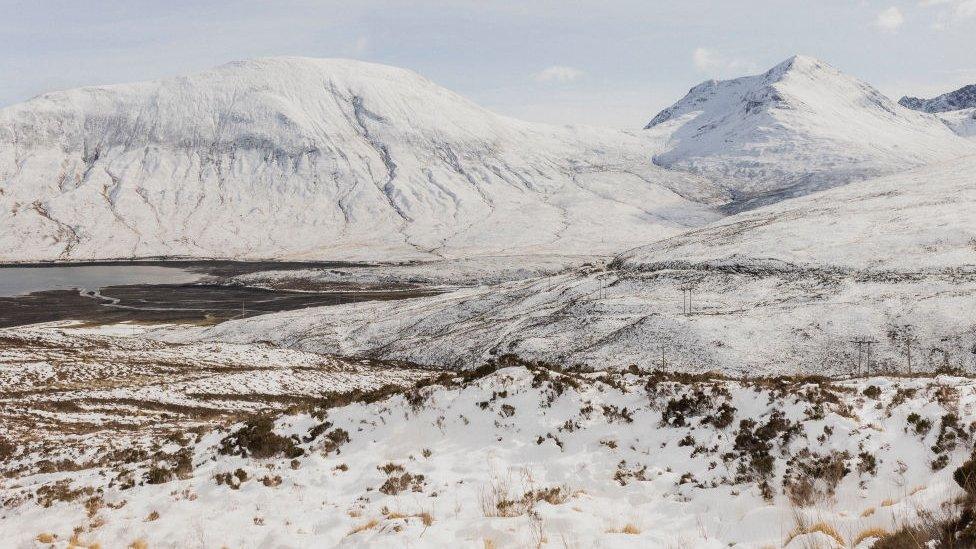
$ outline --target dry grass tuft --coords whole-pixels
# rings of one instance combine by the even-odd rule
[[[876,507],[868,507],[859,515],[863,518],[864,518],[872,516],[876,511]]]
[[[79,527],[75,529],[75,530],[68,542],[68,549],[75,549],[73,548],[82,549],[87,549],[88,545],[81,540],[80,536],[82,529]]]
[[[807,526],[799,525],[794,531],[789,534],[783,545],[786,546],[794,539],[799,536],[818,532],[827,535],[836,541],[839,546],[846,546],[844,539],[834,527],[822,521]]]
[[[370,519],[370,520],[353,528],[348,535],[354,535],[375,528],[380,522],[376,519]]]
[[[433,516],[428,512],[424,511],[419,513],[409,514],[397,511],[391,511],[384,507],[382,511],[385,518],[389,520],[396,520],[400,519],[404,520],[408,520],[412,518],[419,518],[426,528],[433,524],[434,520]]]
[[[537,503],[544,501],[552,505],[558,505],[567,501],[573,494],[564,486],[555,486],[543,488],[531,489],[519,495],[514,495],[509,483],[495,477],[488,489],[481,492],[480,503],[484,516],[489,517],[514,517],[529,514],[534,508]]]
[[[159,511],[153,510],[144,520],[147,522],[158,520],[160,517]]]
[[[623,528],[617,529],[611,529],[606,532],[609,533],[618,533],[632,535],[637,535],[641,533],[640,528],[635,525],[631,523],[627,523]]]
[[[48,544],[50,543],[54,543],[57,538],[56,534],[46,533],[40,533],[35,539],[40,543]]]
[[[861,531],[854,539],[851,546],[855,547],[864,541],[870,538],[882,538],[888,535],[888,533],[885,529],[877,527],[873,527]]]
[[[882,507],[889,507],[894,505],[898,502],[896,500],[891,498],[887,498],[882,501],[880,505]]]
[[[148,549],[149,545],[145,540],[141,539],[137,539],[128,545],[128,549]]]
[[[483,538],[483,543],[484,549],[496,549],[496,546],[492,539],[485,538],[484,540]]]

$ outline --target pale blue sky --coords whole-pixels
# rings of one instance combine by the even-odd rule
[[[409,68],[496,111],[537,121],[639,128],[659,110],[681,97],[691,86],[703,80],[759,72],[795,53],[811,54],[872,83],[896,99],[905,93],[933,95],[976,81],[976,0],[913,0],[907,1],[829,0],[802,2],[789,0],[488,2],[389,1],[237,1],[189,2],[0,0],[0,107],[46,91],[83,85],[125,82],[182,74],[242,58],[272,55],[357,58]]]

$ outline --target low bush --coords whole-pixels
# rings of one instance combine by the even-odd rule
[[[282,456],[289,458],[295,458],[304,455],[304,450],[297,446],[294,439],[281,436],[274,432],[274,420],[267,416],[256,416],[245,422],[243,426],[222,440],[218,452],[225,455],[236,455],[261,459]]]

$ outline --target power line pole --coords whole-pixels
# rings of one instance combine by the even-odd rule
[[[693,287],[685,286],[680,288],[682,292],[683,302],[683,314],[688,315],[692,314],[692,295]]]
[[[865,373],[867,373],[870,369],[871,347],[872,344],[876,343],[876,340],[863,337],[859,337],[851,341],[857,346],[858,354],[856,376],[860,377],[862,369],[862,362],[863,360]]]
[[[905,337],[905,341],[907,361],[907,365],[908,375],[912,375],[912,363],[911,348],[912,344],[919,342],[918,338],[909,333]]]

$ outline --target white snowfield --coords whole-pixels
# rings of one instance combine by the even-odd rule
[[[653,139],[648,133],[532,124],[493,114],[407,70],[355,61],[300,58],[268,58],[229,64],[191,76],[142,83],[84,88],[46,94],[0,111],[0,261],[19,261],[170,256],[253,258],[402,260],[465,256],[487,253],[608,253],[673,234],[718,218],[711,206],[728,201],[728,193],[712,182],[652,165]]]
[[[972,139],[976,139],[976,108],[970,108],[966,109],[937,113],[938,117],[955,132],[960,135]]]
[[[976,321],[970,313],[976,305],[976,187],[972,180],[976,159],[970,159],[855,184],[733,216],[712,226],[624,253],[604,271],[598,268],[464,289],[442,295],[392,303],[367,303],[291,311],[165,336],[182,341],[213,340],[242,343],[266,341],[310,351],[412,360],[418,363],[470,367],[507,352],[529,359],[602,368],[634,363],[647,367],[662,363],[668,368],[690,371],[715,370],[751,374],[796,373],[846,374],[854,370],[859,360],[853,338],[877,340],[861,366],[894,371],[930,371],[945,367],[976,369]],[[684,288],[691,288],[691,314],[682,314]]]
[[[862,179],[892,173],[938,161],[974,153],[974,145],[953,132],[935,116],[905,108],[862,81],[842,73],[820,60],[796,55],[762,74],[725,81],[707,81],[691,89],[682,100],[658,114],[646,127],[653,133],[669,140],[665,150],[653,158],[658,165],[699,174],[722,183],[732,190],[735,201],[728,209],[737,211]]]
[[[976,165],[975,155],[899,174],[857,183],[729,217],[705,227],[622,253],[617,261],[626,269],[647,270],[668,262],[702,262],[735,263],[764,261],[783,262],[797,267],[919,271],[976,268]]]
[[[951,473],[967,457],[974,400],[973,380],[949,377],[908,379],[872,378],[846,382],[690,380],[638,374],[570,375],[512,366],[471,382],[453,380],[396,394],[368,404],[356,402],[310,414],[285,415],[271,424],[276,435],[289,438],[302,455],[253,455],[262,448],[243,440],[240,423],[223,432],[176,432],[137,460],[125,459],[125,445],[78,459],[80,466],[59,470],[41,462],[30,444],[3,466],[18,472],[16,483],[0,484],[0,494],[7,504],[0,521],[5,547],[30,548],[47,539],[58,547],[125,547],[140,540],[147,547],[614,547],[867,548],[879,536],[932,511],[948,517],[957,507],[938,507],[962,494]],[[102,456],[121,455],[124,461],[100,460]]]

